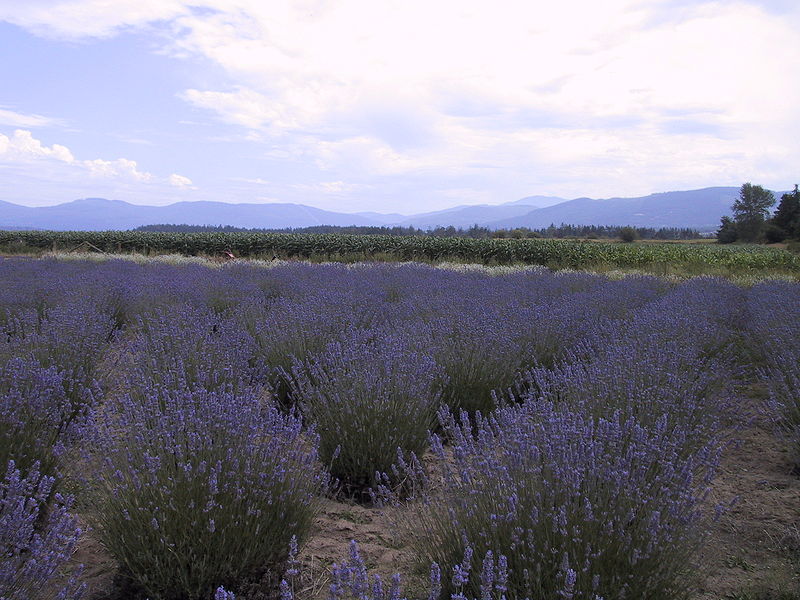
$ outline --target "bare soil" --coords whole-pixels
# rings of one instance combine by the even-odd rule
[[[718,475],[712,485],[711,502],[735,501],[714,526],[702,557],[706,570],[703,583],[698,587],[697,600],[727,599],[738,600],[800,600],[800,479],[789,458],[785,443],[776,435],[772,425],[756,409],[755,403],[749,402],[754,413],[753,421],[735,436],[737,443],[726,450]]]

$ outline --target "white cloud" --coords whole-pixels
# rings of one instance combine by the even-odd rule
[[[182,95],[183,99],[197,106],[216,112],[224,121],[253,129],[259,129],[275,125],[285,129],[291,126],[291,122],[284,118],[269,106],[269,98],[253,90],[238,86],[237,91],[229,92],[201,91],[193,89],[186,90]]]
[[[232,177],[230,181],[259,185],[272,185],[273,182],[266,180],[262,178],[252,178]]]
[[[255,0],[29,0],[0,7],[0,17],[42,34],[73,38],[107,36],[126,29],[162,22],[172,33],[167,51],[181,57],[199,57],[220,67],[230,80],[226,87],[196,84],[180,95],[188,103],[238,127],[269,160],[308,164],[305,181],[329,180],[331,195],[366,193],[366,189],[336,181],[405,186],[409,177],[426,186],[438,176],[448,181],[439,188],[462,191],[471,185],[476,199],[492,188],[508,194],[548,193],[609,195],[643,193],[658,189],[734,183],[750,179],[779,187],[794,176],[800,157],[794,140],[800,137],[800,77],[799,4],[784,0],[560,0],[505,0],[499,5],[488,0],[409,0],[399,3],[352,0],[265,3]],[[119,163],[113,167],[120,175],[137,171]]]
[[[44,116],[35,114],[27,114],[21,113],[5,108],[0,107],[0,125],[15,127],[26,127],[30,128],[37,127],[45,127],[60,124],[59,120]]]
[[[753,140],[773,135],[773,147],[789,150],[800,123],[795,107],[800,94],[800,80],[789,75],[800,71],[800,42],[793,31],[793,20],[744,2],[686,3],[664,23],[658,23],[674,3],[615,0],[599,3],[572,0],[556,3],[507,2],[500,11],[481,1],[408,2],[401,5],[344,0],[333,5],[265,7],[255,2],[236,2],[237,9],[207,17],[190,13],[177,19],[186,35],[179,40],[181,48],[214,60],[239,83],[233,90],[188,90],[184,98],[233,124],[287,138],[287,144],[300,144],[321,168],[347,177],[355,171],[378,176],[434,169],[462,172],[466,163],[497,161],[497,153],[508,147],[521,154],[510,164],[563,164],[599,153],[611,153],[627,164],[642,163],[642,138],[663,150],[646,152],[653,172],[665,169],[677,180],[696,169],[692,161],[718,161],[733,149],[740,154],[740,178],[753,164],[745,158]],[[397,133],[405,133],[406,143],[397,143]],[[528,145],[516,143],[520,137],[531,140]],[[579,146],[568,149],[561,139]]]
[[[142,172],[138,170],[136,161],[121,158],[112,161],[99,159],[81,161],[79,164],[86,167],[91,175],[99,177],[113,178],[117,177],[126,178],[136,181],[146,182],[153,180],[153,174]]]
[[[192,181],[187,177],[173,173],[169,176],[168,181],[170,185],[181,188],[185,188],[192,185]]]
[[[146,25],[153,22],[169,20],[187,12],[189,2],[178,0],[35,0],[12,1],[0,3],[0,19],[29,29],[43,36],[72,39],[87,37],[108,37],[124,29]]]
[[[74,163],[75,159],[69,149],[57,143],[50,147],[45,146],[28,131],[19,129],[14,131],[11,137],[0,134],[0,156],[6,161],[48,158],[67,163]]]
[[[67,147],[57,144],[47,146],[33,136],[30,131],[17,129],[10,137],[0,133],[0,164],[19,167],[29,166],[28,173],[38,173],[39,178],[45,179],[49,178],[48,168],[55,169],[52,179],[56,184],[59,177],[88,177],[93,180],[119,181],[129,183],[140,183],[167,184],[182,188],[190,186],[192,182],[189,178],[174,173],[167,178],[161,178],[139,169],[136,161],[125,158],[110,160],[100,159],[78,160]]]

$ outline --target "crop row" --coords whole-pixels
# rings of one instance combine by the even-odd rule
[[[448,238],[372,235],[261,233],[168,233],[133,231],[75,232],[30,231],[0,231],[0,247],[16,244],[43,250],[67,250],[90,245],[107,253],[132,252],[177,253],[188,255],[218,255],[226,251],[242,257],[255,256],[302,257],[385,256],[404,261],[420,260],[427,261],[455,260],[488,264],[530,264],[571,268],[605,265],[627,268],[651,267],[655,265],[700,265],[750,271],[769,269],[800,272],[800,257],[780,249],[751,246],[728,246],[685,244],[616,244],[565,240]]]
[[[800,443],[798,284],[763,283],[747,289],[710,277],[677,284],[643,275],[616,281],[585,273],[449,271],[418,265],[360,265],[285,263],[266,270],[234,262],[218,269],[150,263],[6,259],[0,262],[0,465],[0,597],[28,600],[44,589],[65,600],[81,597],[81,583],[61,570],[81,538],[76,512],[117,562],[119,578],[135,594],[161,600],[256,598],[274,593],[284,572],[283,598],[292,597],[291,580],[298,575],[297,553],[314,534],[314,519],[325,495],[381,505],[398,520],[399,536],[432,576],[428,598],[643,598],[661,600],[690,597],[703,566],[697,563],[717,511],[705,499],[731,426],[744,421],[732,390],[747,378],[766,381],[775,421],[796,449]],[[334,569],[331,598],[399,599],[397,579],[390,590],[369,582],[355,546],[349,559]]]

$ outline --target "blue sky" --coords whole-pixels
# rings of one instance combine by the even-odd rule
[[[800,177],[800,3],[793,0],[524,0],[359,0],[266,2],[247,0],[0,0],[0,199],[36,207],[95,195],[147,205],[187,200],[217,200],[229,202],[297,202],[331,210],[413,213],[461,204],[503,203],[529,195],[608,197],[752,182],[774,189],[789,189]]]

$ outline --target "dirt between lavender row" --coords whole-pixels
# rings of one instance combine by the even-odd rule
[[[800,478],[794,469],[785,445],[775,434],[770,423],[752,406],[754,421],[735,436],[738,442],[726,450],[717,476],[712,484],[710,502],[725,502],[735,498],[735,502],[714,526],[702,558],[706,571],[703,583],[698,590],[697,600],[727,599],[738,600],[800,600]]]
[[[714,525],[700,557],[703,568],[693,600],[800,600],[800,477],[794,472],[784,445],[757,410],[757,402],[745,401],[754,415],[750,424],[733,434],[734,440],[724,453],[719,472],[712,484],[708,505],[734,502]],[[401,573],[404,595],[410,598],[427,598],[427,575],[417,563],[407,541],[400,538],[392,524],[397,518],[396,509],[380,510],[345,501],[326,499],[309,540],[300,553],[301,574],[293,584],[298,600],[327,599],[331,564],[347,558],[350,540],[356,540],[370,572],[380,574],[386,583],[394,572]],[[116,565],[91,533],[83,534],[74,562],[85,564],[83,579],[89,586],[88,600],[120,600],[126,597],[115,581]]]

